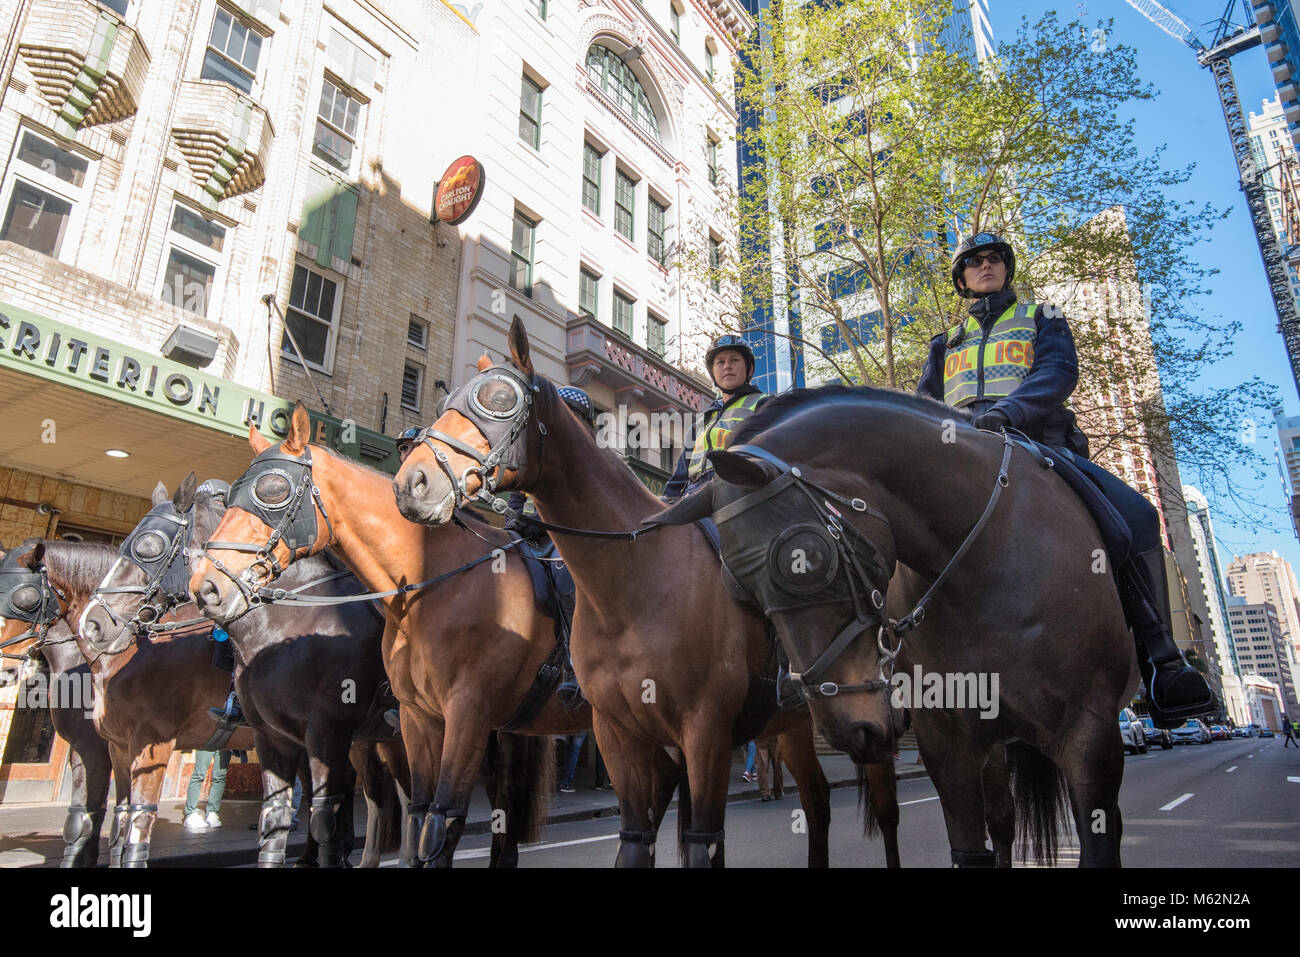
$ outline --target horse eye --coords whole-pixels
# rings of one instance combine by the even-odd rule
[[[39,605],[41,598],[41,592],[36,586],[28,585],[16,589],[12,594],[10,600],[14,607],[23,611],[31,611]]]
[[[131,550],[136,557],[147,561],[155,559],[161,556],[166,546],[163,536],[157,532],[146,532],[140,536],[132,543]]]
[[[291,493],[290,483],[284,475],[277,473],[269,473],[259,477],[254,484],[254,493],[256,498],[267,505],[280,505],[287,502]]]
[[[508,383],[499,379],[491,379],[483,383],[477,388],[475,396],[477,403],[482,409],[490,414],[498,416],[507,416],[513,412],[518,403],[518,396],[516,390]]]

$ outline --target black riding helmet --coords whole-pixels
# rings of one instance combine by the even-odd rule
[[[404,430],[396,439],[396,448],[399,454],[400,454],[404,446],[411,446],[421,431],[419,427],[412,426]]]
[[[747,369],[746,382],[752,377],[755,369],[755,358],[751,347],[748,342],[739,336],[731,335],[723,335],[714,340],[712,346],[706,354],[706,367],[712,380],[713,379],[712,364],[717,354],[723,351],[731,350],[741,353],[746,362]]]
[[[995,250],[1001,253],[1007,266],[1007,276],[1004,289],[1010,288],[1014,279],[1016,265],[1014,252],[1011,246],[998,235],[988,232],[980,232],[969,237],[958,245],[953,255],[951,275],[954,287],[958,294],[966,298],[979,298],[965,284],[963,275],[965,266],[965,261],[968,256],[990,250]]]

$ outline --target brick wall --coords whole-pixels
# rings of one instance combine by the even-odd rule
[[[60,523],[68,523],[123,534],[132,530],[151,506],[148,499],[76,484],[15,469],[0,467],[0,497],[6,500],[0,507],[0,544],[10,548],[29,537],[45,537],[48,526],[51,537],[57,537]],[[37,513],[37,506],[42,503],[51,505],[61,512],[51,527],[51,517]]]

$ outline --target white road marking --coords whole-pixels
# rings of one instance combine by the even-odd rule
[[[1231,773],[1238,769],[1236,768],[1239,766],[1233,766],[1226,769],[1224,773]]]
[[[1300,783],[1300,777],[1294,776],[1288,776],[1287,780],[1291,783]]]
[[[924,803],[930,801],[938,800],[940,796],[936,795],[927,798],[904,802],[900,802],[899,806],[901,807],[915,804]]]
[[[1161,811],[1168,811],[1172,810],[1181,804],[1194,796],[1194,793],[1187,793],[1160,808]]]

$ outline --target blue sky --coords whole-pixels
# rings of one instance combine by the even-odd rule
[[[1199,66],[1192,50],[1165,34],[1121,0],[1097,0],[1049,4],[1019,0],[990,0],[989,9],[995,40],[1012,39],[1022,16],[1033,22],[1047,9],[1056,9],[1063,21],[1080,18],[1091,25],[1114,18],[1113,40],[1134,48],[1141,77],[1160,92],[1154,100],[1133,105],[1126,114],[1135,120],[1138,147],[1146,151],[1167,143],[1166,166],[1197,165],[1191,179],[1173,198],[1231,208],[1229,219],[1216,225],[1208,240],[1194,249],[1193,257],[1204,267],[1220,270],[1210,281],[1212,292],[1199,305],[1204,316],[1237,318],[1244,324],[1232,355],[1207,368],[1201,380],[1209,387],[1229,387],[1255,375],[1275,386],[1288,415],[1300,413],[1300,403],[1280,335],[1276,331],[1276,317],[1245,203],[1238,186],[1238,174],[1210,71]],[[1210,496],[1221,560],[1252,551],[1276,550],[1300,572],[1300,547],[1292,528],[1272,458],[1276,432],[1265,409],[1258,424],[1256,450],[1269,461],[1262,489],[1246,469],[1235,470],[1234,480],[1272,508],[1252,513],[1250,524],[1229,524],[1226,513]],[[1233,70],[1245,112],[1259,112],[1263,99],[1273,97],[1274,86],[1262,48],[1234,57]],[[1199,28],[1202,23],[1217,19],[1223,12],[1225,0],[1180,0],[1171,5],[1207,43],[1213,30]],[[1239,22],[1245,19],[1238,1],[1235,11]]]

